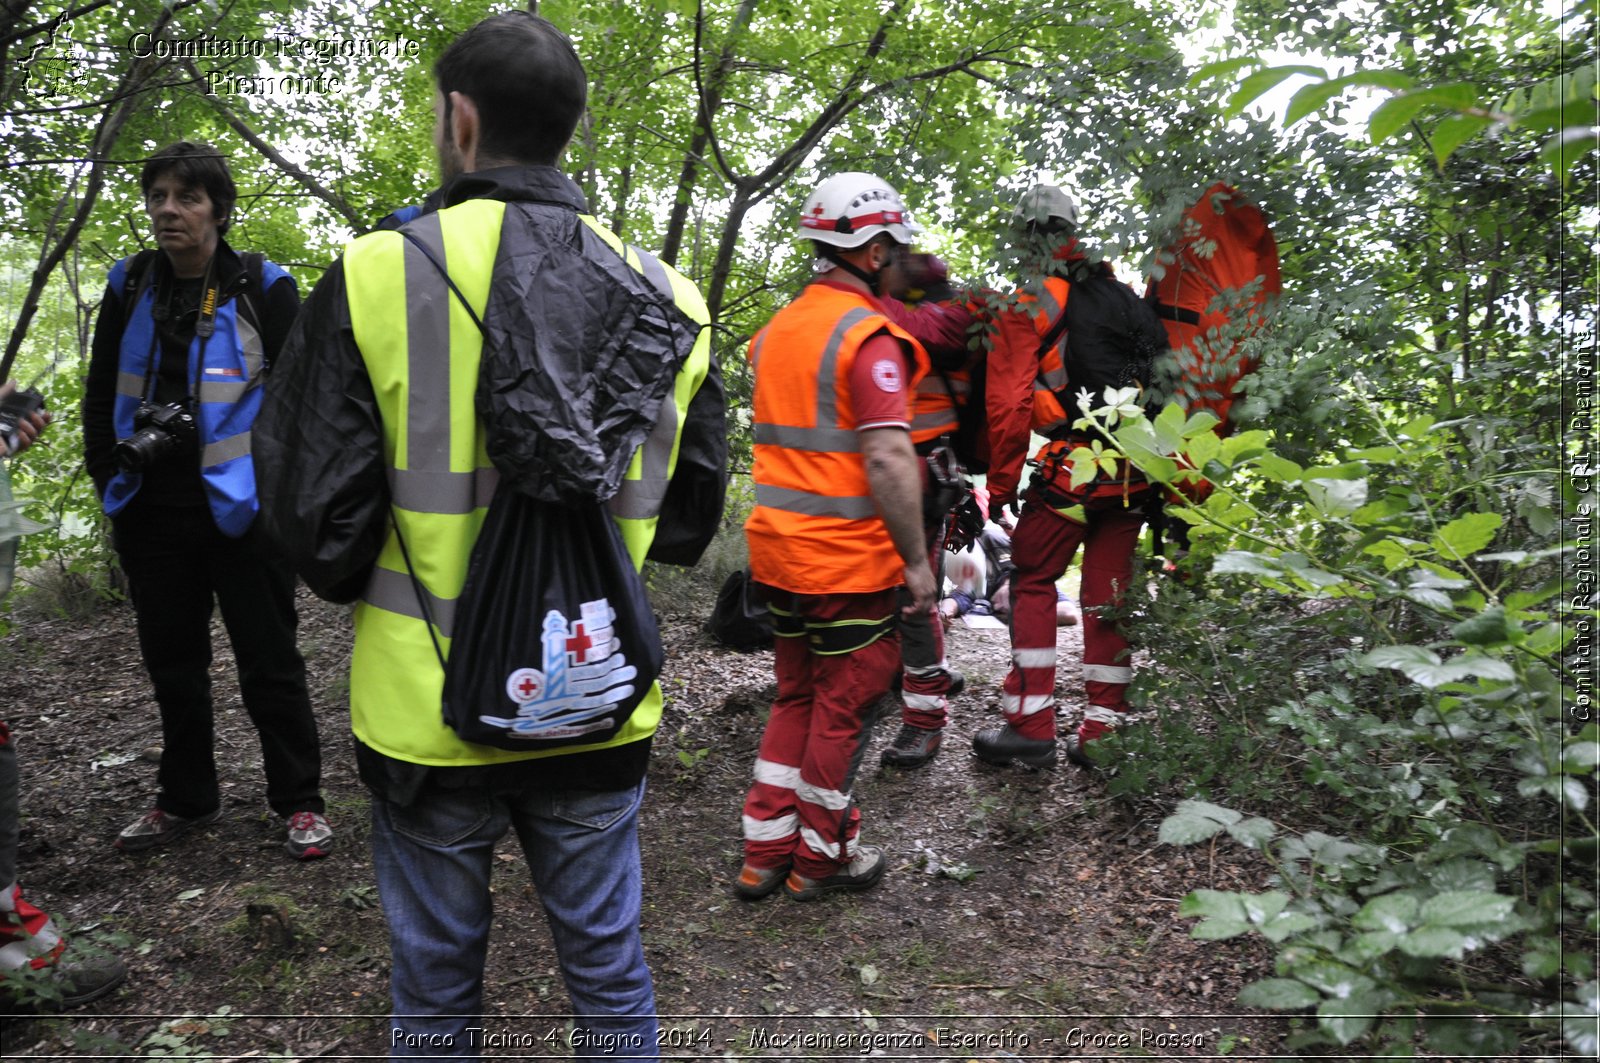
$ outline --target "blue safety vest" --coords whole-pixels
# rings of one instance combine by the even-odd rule
[[[256,323],[240,313],[241,298],[235,295],[216,308],[213,333],[208,339],[196,335],[189,345],[187,379],[199,382],[194,394],[200,451],[200,472],[210,510],[220,531],[238,539],[248,531],[259,509],[250,443],[251,429],[261,405],[265,361],[263,340]],[[153,398],[160,345],[153,313],[155,285],[144,284],[122,334],[112,423],[119,442],[134,435],[134,416],[141,404]],[[143,474],[118,470],[109,482],[102,501],[105,513],[115,516],[138,493]],[[285,270],[270,261],[262,261],[261,292],[283,279],[295,283]],[[130,257],[119,261],[109,273],[110,290],[124,293]]]

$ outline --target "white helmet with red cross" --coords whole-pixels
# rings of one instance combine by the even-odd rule
[[[799,236],[845,250],[860,247],[880,233],[885,233],[898,243],[909,246],[921,228],[913,223],[899,194],[882,179],[863,172],[844,172],[826,179],[808,197],[801,217]]]

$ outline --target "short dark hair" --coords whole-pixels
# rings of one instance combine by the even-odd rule
[[[225,234],[231,224],[237,191],[224,156],[213,146],[200,142],[179,141],[161,149],[148,157],[141,171],[141,193],[147,196],[152,185],[162,177],[171,174],[185,187],[203,187],[212,203],[214,217],[219,221],[219,234]]]
[[[449,94],[458,91],[474,101],[480,117],[480,152],[494,157],[532,164],[553,164],[570,140],[586,107],[587,81],[585,70],[570,40],[547,19],[518,9],[482,20],[457,38],[434,64],[434,75],[450,120]]]

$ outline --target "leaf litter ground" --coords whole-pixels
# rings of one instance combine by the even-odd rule
[[[1097,776],[1066,765],[1041,774],[986,767],[968,755],[972,733],[998,721],[997,691],[1009,658],[1005,631],[952,630],[948,656],[969,677],[938,759],[919,771],[879,770],[877,754],[898,726],[896,705],[887,701],[855,786],[867,842],[886,846],[891,867],[878,889],[801,905],[781,895],[743,904],[729,890],[740,861],[739,813],[772,691],[770,654],[737,655],[700,633],[698,607],[664,614],[667,710],[656,742],[641,829],[645,898],[643,935],[663,1018],[663,1058],[1101,1059],[1268,1055],[1288,1030],[1283,1019],[1246,1013],[1232,1002],[1240,985],[1270,972],[1267,952],[1243,942],[1194,942],[1176,904],[1192,888],[1240,889],[1261,886],[1261,865],[1233,844],[1176,850],[1155,841],[1164,804],[1108,800]],[[367,796],[355,773],[347,716],[349,613],[302,594],[301,639],[323,736],[325,789],[338,838],[330,859],[299,865],[282,851],[282,825],[264,808],[259,747],[238,698],[231,653],[216,626],[217,757],[224,788],[224,818],[166,850],[127,856],[111,848],[118,830],[151,805],[160,730],[126,605],[104,607],[89,620],[28,619],[0,643],[0,698],[18,741],[23,777],[21,880],[30,898],[90,939],[107,941],[131,968],[126,986],[84,1012],[53,1021],[6,1020],[6,1056],[199,1054],[219,1058],[336,1059],[386,1054],[388,939],[368,852]],[[567,1002],[544,918],[512,839],[496,853],[496,913],[487,974],[486,1056],[564,1057]],[[1061,658],[1069,675],[1082,645],[1077,628],[1061,628]],[[1079,699],[1067,681],[1059,689],[1070,716]]]

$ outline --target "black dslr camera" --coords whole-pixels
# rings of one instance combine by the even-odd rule
[[[113,451],[113,459],[119,468],[128,472],[140,472],[169,454],[181,448],[195,438],[196,428],[193,414],[186,405],[175,403],[161,405],[146,402],[142,404],[134,414],[134,435],[117,443]]]

